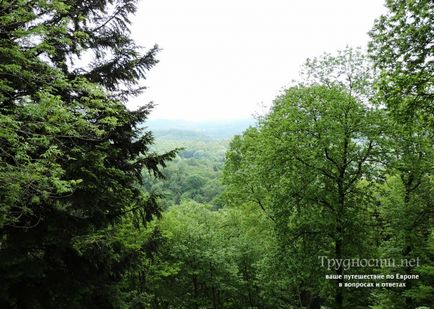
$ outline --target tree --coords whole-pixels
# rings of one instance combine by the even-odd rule
[[[159,211],[154,198],[140,189],[141,169],[148,168],[157,176],[162,176],[157,167],[175,155],[174,151],[159,156],[149,152],[152,134],[138,131],[138,125],[146,119],[153,105],[149,104],[135,111],[128,111],[123,103],[131,96],[139,94],[143,88],[137,83],[155,63],[156,46],[143,55],[128,35],[128,14],[135,12],[135,1],[128,0],[87,2],[79,1],[32,1],[21,0],[0,3],[0,115],[1,119],[0,142],[0,269],[1,276],[0,303],[1,308],[115,308],[119,302],[116,284],[129,264],[128,259],[130,253],[121,241],[113,240],[110,226],[117,223],[126,213],[134,213],[146,223]],[[87,64],[83,59],[91,59]]]
[[[157,136],[160,132],[156,131],[157,139],[154,147],[157,152],[163,152],[169,149],[179,148],[183,148],[178,154],[177,158],[171,161],[164,170],[165,178],[160,181],[155,181],[154,177],[144,170],[143,174],[145,189],[150,192],[158,192],[164,197],[162,200],[162,207],[167,208],[175,204],[179,205],[182,200],[193,200],[199,203],[211,203],[216,207],[220,207],[219,202],[217,198],[222,191],[222,186],[219,178],[223,167],[225,154],[228,144],[227,140],[210,140],[206,137],[201,139],[189,140],[182,135],[173,138],[170,130],[164,132],[167,135]]]
[[[317,86],[303,87],[292,87],[275,100],[272,110],[256,130],[252,129],[245,133],[243,149],[253,149],[242,154],[233,147],[229,153],[227,169],[225,175],[232,173],[249,173],[248,177],[243,177],[244,181],[236,184],[242,192],[250,193],[250,198],[257,201],[258,205],[267,211],[276,224],[277,230],[287,249],[293,265],[298,265],[296,287],[315,298],[326,296],[318,291],[326,288],[318,278],[318,274],[324,273],[317,260],[318,252],[338,259],[361,255],[369,250],[365,241],[369,199],[366,193],[370,178],[376,169],[370,164],[377,154],[378,145],[375,139],[376,123],[373,112],[347,93],[335,88]],[[335,309],[344,306],[343,289],[336,287]],[[341,267],[335,271],[341,276],[344,272]],[[228,186],[231,189],[231,176],[227,176]],[[249,157],[246,153],[256,153],[255,157]],[[250,166],[250,171],[242,168]],[[302,265],[296,260],[304,260]],[[325,298],[322,302],[330,302]],[[255,135],[255,140],[249,139]]]
[[[420,257],[422,267],[414,269],[407,267],[403,270],[408,274],[421,274],[421,281],[409,282],[404,293],[388,293],[386,300],[397,308],[413,308],[424,305],[431,306],[434,292],[432,287],[433,273],[425,270],[433,265],[434,257],[430,245],[432,230],[434,209],[432,188],[434,152],[432,145],[433,137],[433,105],[434,73],[433,69],[434,5],[431,1],[386,1],[388,12],[379,18],[371,31],[370,54],[380,72],[380,76],[376,83],[378,91],[377,99],[387,106],[390,121],[389,140],[388,180],[382,188],[382,197],[380,205],[384,219],[388,223],[383,247],[387,253],[402,258]]]
[[[286,308],[274,300],[287,293],[283,289],[273,298],[268,298],[272,293],[269,282],[261,282],[260,277],[265,278],[267,269],[267,254],[275,251],[276,243],[273,231],[268,228],[267,217],[254,205],[246,205],[240,208],[230,208],[214,210],[209,206],[190,201],[174,206],[164,212],[161,220],[155,221],[141,234],[146,243],[157,243],[157,248],[152,255],[140,256],[141,266],[125,277],[125,287],[133,296],[128,306],[141,302],[141,308],[183,307],[190,308],[239,308],[250,307],[273,308]],[[131,229],[126,228],[124,232],[129,234]]]
[[[334,54],[325,53],[318,57],[307,59],[300,72],[301,84],[306,85],[322,85],[328,87],[337,87],[346,91],[350,95],[367,104],[369,103],[372,98],[374,93],[372,85],[374,81],[374,77],[373,66],[366,56],[360,48],[353,48],[347,47],[343,50],[341,50]]]
[[[276,99],[269,114],[259,121],[258,127],[249,129],[240,137],[234,139],[228,152],[224,175],[225,177],[227,202],[234,204],[252,200],[265,211],[273,222],[282,245],[281,252],[288,259],[287,268],[294,281],[286,283],[293,293],[290,303],[319,308],[320,304],[333,304],[333,308],[341,308],[349,304],[355,305],[366,291],[347,293],[337,286],[343,281],[337,280],[334,301],[329,296],[334,288],[317,277],[325,274],[318,261],[318,254],[340,259],[366,255],[374,248],[366,236],[370,233],[367,223],[371,221],[373,181],[381,167],[377,162],[381,152],[380,141],[382,112],[368,105],[370,74],[369,65],[365,63],[360,52],[348,49],[335,57],[328,55],[308,61],[304,70],[306,78],[304,85],[291,87]],[[342,275],[345,271],[340,267],[335,270],[337,275]]]
[[[432,127],[433,123],[434,77],[434,67],[433,63],[434,51],[433,45],[434,29],[434,5],[432,1],[426,0],[407,1],[387,0],[386,5],[388,12],[380,17],[375,23],[371,31],[370,54],[381,74],[377,84],[380,94],[380,98],[394,114],[404,121],[415,120],[421,118]]]

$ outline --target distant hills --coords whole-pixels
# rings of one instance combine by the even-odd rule
[[[155,137],[167,139],[186,140],[222,139],[230,139],[235,135],[240,134],[250,126],[254,125],[254,119],[229,120],[217,121],[190,121],[180,120],[158,119],[150,119],[143,125],[152,131]]]

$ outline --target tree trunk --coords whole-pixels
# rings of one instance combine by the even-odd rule
[[[197,280],[196,275],[193,275],[192,279],[193,289],[193,309],[197,309],[199,308],[198,303],[198,295]]]
[[[342,260],[343,256],[343,229],[342,220],[344,215],[345,199],[344,179],[345,175],[345,168],[342,168],[339,173],[338,186],[338,206],[336,210],[336,215],[335,256],[336,260]],[[335,305],[336,309],[343,309],[343,286],[344,282],[343,277],[343,270],[341,262],[340,265],[336,271],[336,275],[340,278],[336,281],[335,301]],[[345,142],[344,161],[343,167],[345,166],[347,161],[346,158],[346,144]]]
[[[338,275],[338,278],[336,282],[335,303],[336,309],[342,309],[343,303],[343,278],[342,280],[343,274],[343,268],[340,266],[336,271],[336,275]],[[335,255],[338,260],[342,259],[342,240],[341,238],[342,234],[342,230],[341,226],[338,226],[336,230],[337,235],[335,246]]]

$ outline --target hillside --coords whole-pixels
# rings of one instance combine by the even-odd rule
[[[254,120],[252,119],[229,120],[213,121],[189,121],[181,120],[159,119],[150,119],[144,125],[153,132],[155,136],[164,136],[178,140],[191,139],[229,139],[237,134],[241,134],[245,129],[254,124]]]
[[[161,201],[163,208],[168,208],[173,205],[178,205],[183,201],[192,201],[210,204],[217,208],[221,206],[218,196],[222,193],[221,174],[225,159],[225,154],[228,149],[231,138],[236,134],[240,134],[253,122],[246,120],[230,122],[231,121],[208,123],[164,120],[146,122],[147,126],[151,130],[155,138],[154,150],[158,153],[166,152],[176,148],[182,148],[175,159],[167,164],[163,172],[167,179],[156,181],[149,173],[144,173],[145,190],[162,196]]]

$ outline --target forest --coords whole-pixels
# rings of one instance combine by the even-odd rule
[[[351,47],[305,60],[298,78],[275,98],[269,111],[234,136],[214,131],[212,136],[193,130],[151,129],[146,125],[155,105],[151,102],[135,110],[127,109],[126,103],[146,90],[142,81],[158,62],[158,45],[146,50],[136,44],[129,33],[130,19],[137,9],[136,0],[0,0],[0,309],[125,308],[186,308],[427,309],[434,308],[434,4],[429,0],[385,0],[386,13],[376,19],[369,33],[369,45],[362,48]]]

